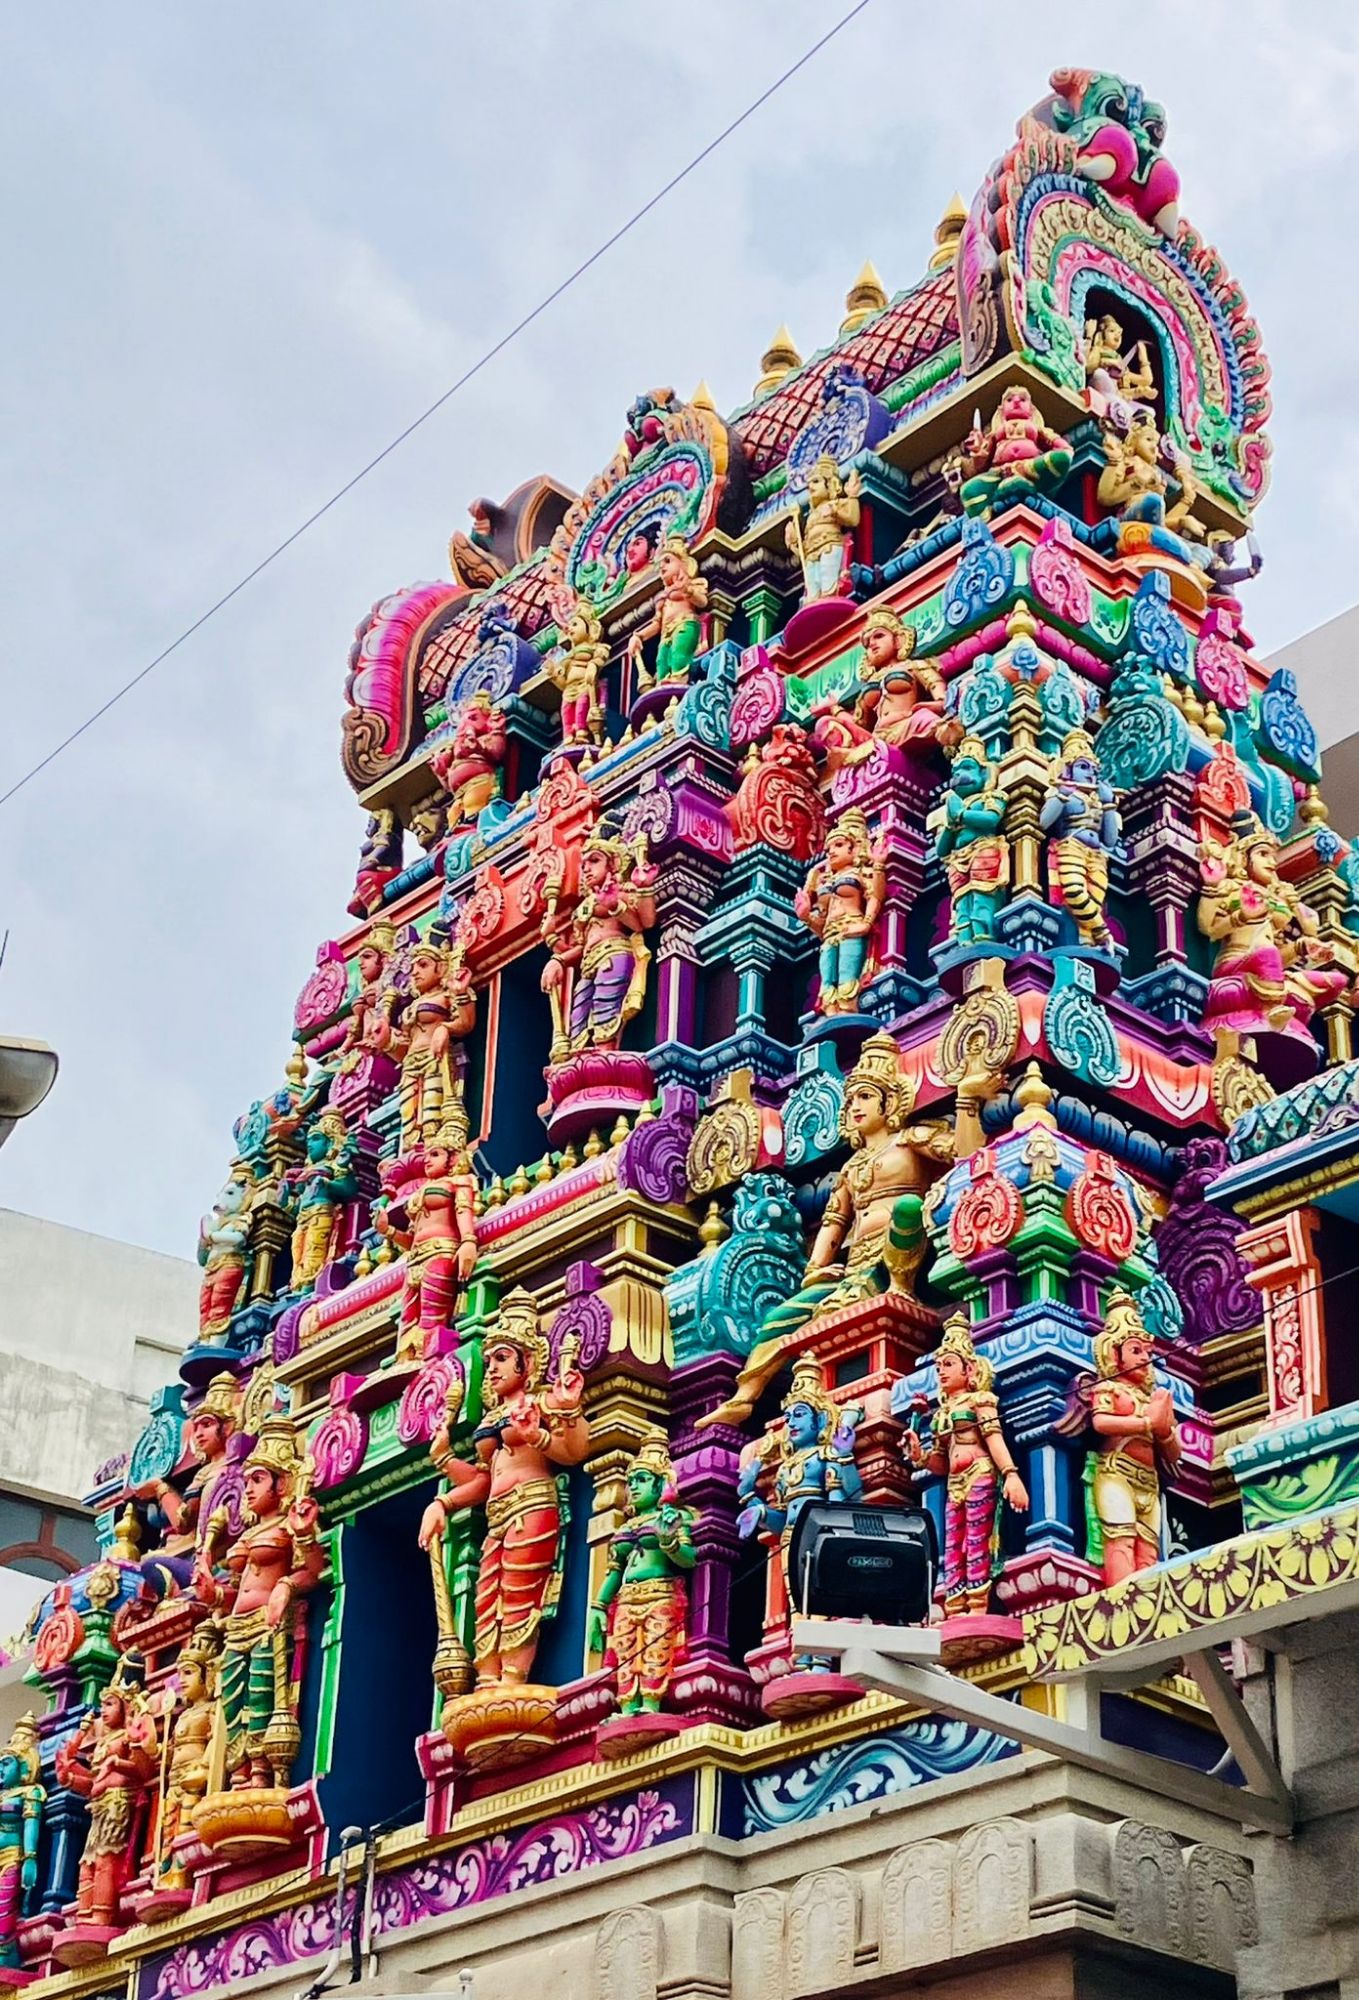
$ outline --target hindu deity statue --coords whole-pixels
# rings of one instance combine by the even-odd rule
[[[469,1282],[478,1257],[475,1232],[477,1184],[469,1153],[467,1117],[459,1102],[424,1147],[422,1175],[411,1194],[392,1203],[375,1207],[374,1222],[380,1234],[392,1241],[405,1257],[405,1274],[396,1356],[400,1362],[420,1358],[431,1336],[452,1326],[459,1293]]]
[[[431,756],[431,766],[450,798],[446,824],[450,833],[474,819],[497,792],[508,745],[504,716],[493,706],[490,694],[483,688],[469,698],[450,741],[438,747]]]
[[[134,1670],[125,1658],[115,1679],[102,1691],[97,1708],[56,1750],[56,1773],[60,1782],[89,1801],[89,1828],[78,1874],[75,1923],[110,1930],[118,1926],[121,1895],[132,1873],[141,1829],[141,1810],[158,1769],[156,1730],[133,1688]]]
[[[959,491],[963,507],[969,516],[987,518],[1004,500],[1034,492],[1051,492],[1070,470],[1072,453],[1064,438],[1043,423],[1028,391],[1020,385],[1005,389],[987,430],[981,428],[979,411],[965,443],[968,475]]]
[[[738,1534],[744,1539],[757,1534],[777,1553],[791,1617],[794,1603],[788,1556],[798,1515],[809,1502],[852,1503],[863,1496],[863,1481],[855,1461],[855,1431],[863,1413],[857,1406],[841,1410],[824,1388],[819,1363],[808,1355],[794,1362],[791,1385],[782,1403],[782,1423],[771,1427],[755,1449],[745,1456],[738,1480]],[[794,1663],[801,1669],[815,1668],[819,1662],[802,1655]]]
[[[15,1723],[0,1759],[0,1969],[17,1970],[21,1964],[17,1934],[25,1898],[37,1886],[38,1844],[46,1790],[41,1782],[38,1731],[34,1716],[28,1712]]]
[[[369,815],[362,844],[354,889],[348,907],[350,914],[360,918],[370,914],[381,906],[383,888],[400,872],[404,845],[402,826],[395,809],[383,807]]]
[[[609,1051],[618,1047],[624,1027],[643,1005],[650,954],[642,934],[657,920],[653,888],[658,871],[646,858],[645,838],[632,845],[598,831],[585,843],[581,858],[582,895],[568,913],[559,910],[560,878],[549,886],[541,935],[553,955],[542,973],[542,990],[548,995],[553,1017],[552,1061],[557,1062],[586,1047]],[[568,975],[575,974],[568,1005]]]
[[[927,1447],[914,1427],[906,1430],[903,1440],[908,1464],[947,1481],[942,1579],[946,1616],[988,1612],[993,1580],[999,1569],[999,1522],[1002,1497],[1017,1512],[1027,1512],[1030,1499],[1003,1437],[991,1363],[975,1351],[966,1314],[958,1311],[948,1319],[934,1361],[939,1391]]]
[[[291,1242],[291,1289],[313,1286],[319,1273],[339,1249],[339,1227],[344,1206],[357,1198],[359,1190],[355,1167],[356,1141],[348,1134],[345,1119],[337,1109],[325,1110],[310,1127],[305,1140],[306,1162],[285,1175],[285,1196],[296,1217]]]
[[[1249,808],[1234,813],[1228,845],[1206,840],[1199,865],[1202,887],[1197,918],[1202,933],[1219,944],[1202,1023],[1210,1032],[1308,1034],[1313,1013],[1345,992],[1349,976],[1334,963],[1331,948],[1319,934],[1319,916],[1278,873],[1278,842]]]
[[[222,1632],[220,1695],[226,1738],[225,1767],[231,1791],[283,1790],[299,1745],[300,1648],[302,1600],[320,1578],[326,1559],[316,1536],[318,1509],[308,1490],[307,1467],[288,1417],[266,1417],[244,1467],[245,1522],[242,1532],[226,1548],[220,1575],[211,1565],[229,1530],[224,1512],[215,1513],[196,1573],[200,1592],[215,1606]]]
[[[842,483],[835,458],[826,452],[815,462],[807,478],[807,513],[805,519],[797,508],[786,525],[786,542],[798,557],[803,572],[805,602],[844,595],[848,587],[853,531],[859,526],[861,481],[856,470]]]
[[[868,972],[871,938],[886,896],[886,877],[883,862],[875,851],[864,814],[856,807],[845,812],[827,835],[825,860],[815,863],[795,898],[795,911],[820,942],[819,962],[820,988],[818,1006],[825,1015],[855,1013]]]
[[[627,1517],[610,1540],[608,1565],[588,1620],[587,1648],[604,1653],[614,1669],[618,1711],[623,1715],[659,1711],[684,1651],[687,1610],[685,1576],[695,1565],[694,1511],[678,1502],[674,1472],[665,1435],[657,1432],[644,1441],[626,1471]]]
[[[1072,1435],[1093,1429],[1096,1447],[1087,1460],[1087,1556],[1102,1565],[1105,1584],[1117,1583],[1133,1572],[1153,1566],[1160,1558],[1162,1483],[1176,1473],[1181,1449],[1170,1389],[1156,1386],[1153,1364],[1154,1344],[1131,1294],[1118,1289],[1110,1295],[1101,1330],[1094,1343],[1095,1375],[1079,1378],[1059,1428]]]
[[[419,1543],[427,1551],[441,1540],[450,1514],[469,1508],[484,1509],[486,1522],[476,1586],[475,1653],[477,1684],[528,1683],[543,1620],[554,1608],[560,1585],[559,1562],[562,1515],[557,1469],[583,1462],[589,1447],[589,1428],[583,1412],[584,1379],[576,1367],[574,1348],[564,1341],[554,1378],[549,1380],[550,1356],[531,1294],[518,1287],[502,1298],[496,1323],[484,1340],[483,1417],[473,1435],[474,1461],[454,1457],[447,1427],[436,1433],[430,1455],[450,1484],[425,1508]]]
[[[1062,746],[1039,817],[1040,830],[1049,836],[1049,868],[1052,891],[1072,916],[1082,943],[1101,949],[1113,942],[1105,917],[1110,858],[1120,850],[1121,823],[1113,789],[1102,776],[1087,731],[1071,731]]]
[[[957,746],[936,832],[937,849],[944,862],[951,898],[950,938],[961,945],[994,942],[996,918],[1010,883],[1010,843],[1004,831],[1007,800],[980,740],[966,736]]]
[[[373,1044],[400,1061],[400,1152],[412,1152],[439,1127],[455,1088],[451,1064],[453,1043],[467,1038],[476,1023],[476,1000],[471,978],[458,947],[448,948],[424,940],[412,950],[409,967],[410,994],[397,1020],[393,1018],[397,997],[389,988],[380,1017],[370,1030]]]
[[[163,1478],[154,1480],[146,1491],[164,1514],[169,1530],[163,1546],[146,1559],[142,1567],[152,1583],[163,1593],[185,1588],[193,1576],[195,1554],[212,1515],[214,1488],[228,1465],[227,1447],[238,1421],[239,1391],[233,1375],[225,1371],[215,1376],[187,1421],[188,1446],[197,1462],[183,1491]]]
[[[372,1038],[374,1029],[382,1017],[382,1001],[387,988],[387,974],[395,942],[391,924],[377,923],[372,926],[358,954],[359,985],[347,1024],[338,1073],[347,1074],[356,1069],[364,1058],[378,1052],[378,1045]]]
[[[897,1046],[889,1034],[874,1034],[868,1038],[846,1082],[840,1129],[851,1145],[852,1156],[835,1178],[798,1292],[765,1314],[760,1339],[742,1368],[730,1400],[699,1423],[741,1423],[751,1414],[758,1395],[777,1372],[808,1322],[884,1291],[909,1292],[925,1256],[924,1196],[955,1157],[955,1133],[945,1120],[910,1122],[915,1089],[901,1068]]]
[[[1161,438],[1154,414],[1144,408],[1137,408],[1126,433],[1109,424],[1103,431],[1103,446],[1107,462],[1098,480],[1097,493],[1099,504],[1125,520],[1159,525],[1164,522],[1168,478],[1160,461]]]
[[[1155,403],[1156,387],[1146,340],[1140,339],[1125,353],[1123,325],[1111,313],[1088,319],[1084,325],[1084,366],[1087,383],[1104,401],[1106,412],[1124,430],[1131,423],[1135,406],[1147,407]]]
[[[252,1206],[257,1188],[249,1168],[237,1160],[209,1215],[202,1220],[197,1254],[202,1271],[199,1299],[199,1338],[206,1343],[223,1341],[245,1282]]]
[[[863,655],[858,671],[861,688],[852,717],[837,708],[819,718],[814,735],[827,750],[827,768],[833,770],[864,761],[877,739],[914,755],[927,755],[939,738],[944,708],[944,684],[938,670],[929,662],[912,658],[917,633],[894,612],[879,608],[866,617],[862,638]]]
[[[602,715],[598,698],[598,683],[609,661],[609,649],[603,638],[602,618],[588,600],[577,594],[567,620],[564,646],[544,661],[545,670],[561,692],[561,722],[563,745],[598,744],[602,739]]]
[[[190,1882],[181,1857],[173,1851],[176,1838],[191,1831],[193,1810],[207,1792],[210,1780],[211,1744],[216,1712],[214,1683],[218,1658],[217,1636],[211,1627],[200,1627],[182,1647],[177,1664],[177,1688],[164,1719],[168,1740],[156,1844],[158,1860],[155,1887],[175,1897],[188,1891]]]
[[[662,584],[651,619],[630,637],[627,653],[637,669],[639,687],[646,684],[642,645],[650,637],[659,637],[653,677],[655,681],[686,680],[701,642],[702,618],[708,603],[708,584],[698,573],[698,564],[682,534],[670,534],[663,541],[656,561]]]

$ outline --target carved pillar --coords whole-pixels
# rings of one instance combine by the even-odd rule
[[[1320,1220],[1316,1210],[1306,1206],[1241,1233],[1235,1248],[1247,1266],[1247,1279],[1263,1297],[1271,1425],[1280,1425],[1311,1416],[1327,1406],[1323,1278],[1314,1243]]]

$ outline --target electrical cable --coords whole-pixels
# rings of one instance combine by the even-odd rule
[[[824,33],[582,262],[486,351],[458,379],[174,639],[0,795],[1,808],[51,764],[275,562],[540,317],[871,4],[871,0],[858,0]]]

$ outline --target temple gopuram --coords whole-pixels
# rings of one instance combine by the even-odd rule
[[[347,666],[341,757],[363,827],[354,889],[278,1037],[282,1080],[236,1119],[202,1229],[200,1326],[130,1456],[99,1474],[100,1560],[50,1591],[34,1620],[33,1706],[0,1763],[0,1983],[90,1999],[463,1991],[479,2000],[810,2000],[829,1995],[1342,1995],[1358,1976],[1359,1360],[1347,1307],[1359,1265],[1359,855],[1328,825],[1316,740],[1290,673],[1261,665],[1240,594],[1260,567],[1252,522],[1269,480],[1269,365],[1240,285],[1182,214],[1160,106],[1117,76],[1061,69],[967,205],[946,207],[920,280],[893,298],[866,265],[832,343],[805,361],[782,330],[744,407],[649,389],[583,493],[534,476],[452,536],[448,579],[390,590],[360,620]],[[813,1505],[885,1539],[926,1510],[940,1553],[923,1664],[867,1623],[820,1647],[803,1620],[791,1540]]]

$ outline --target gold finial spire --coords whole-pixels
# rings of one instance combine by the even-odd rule
[[[707,410],[717,410],[710,385],[704,377],[697,385],[690,399],[690,404]]]
[[[968,211],[959,194],[954,192],[934,232],[936,247],[929,260],[928,269],[934,271],[946,269],[953,263],[961,234],[966,223]]]
[[[846,296],[846,315],[839,330],[842,336],[853,334],[888,303],[888,296],[880,275],[871,261],[866,261]]]
[[[1031,1060],[1027,1065],[1014,1093],[1017,1114],[1014,1120],[1014,1129],[1018,1131],[1041,1125],[1056,1130],[1057,1121],[1051,1109],[1053,1093],[1046,1083],[1037,1060]]]
[[[754,388],[753,394],[758,397],[774,389],[790,374],[802,366],[802,358],[785,323],[779,329],[769,347],[761,358],[761,375]]]

